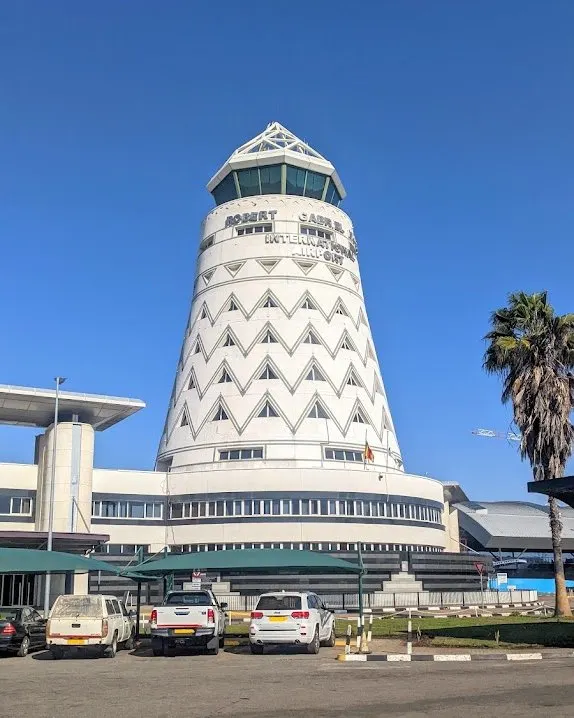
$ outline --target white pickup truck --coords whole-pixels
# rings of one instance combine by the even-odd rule
[[[224,610],[228,604],[219,604],[211,590],[202,589],[191,591],[174,591],[167,594],[162,605],[152,609],[150,623],[153,656],[167,655],[174,655],[177,646],[204,648],[209,655],[217,655],[220,647],[224,646],[224,634],[226,617]]]
[[[135,624],[133,616],[127,612],[124,603],[115,596],[98,595],[59,595],[52,608],[46,628],[46,642],[53,659],[59,659],[72,651],[91,651],[113,658],[120,647],[130,650],[134,648]]]

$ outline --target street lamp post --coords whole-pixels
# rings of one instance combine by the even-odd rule
[[[52,551],[53,541],[54,496],[55,492],[56,462],[59,395],[59,386],[65,382],[66,378],[57,376],[54,380],[56,384],[56,391],[54,413],[52,452],[52,463],[49,483],[48,500],[48,528],[47,551]],[[48,571],[45,576],[44,599],[44,614],[47,619],[49,613],[50,603],[51,574]]]

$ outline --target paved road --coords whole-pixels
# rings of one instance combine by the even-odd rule
[[[121,653],[114,659],[71,659],[59,661],[44,660],[44,655],[0,659],[0,718],[22,715],[37,718],[99,718],[103,715],[117,715],[123,718],[152,718],[170,716],[212,718],[226,716],[237,718],[323,718],[399,716],[403,718],[437,716],[444,718],[482,718],[486,715],[555,718],[571,715],[574,708],[574,659],[560,659],[518,664],[493,663],[441,664],[425,663],[403,664],[342,664],[333,660],[336,650],[322,649],[320,656],[288,654],[253,656],[241,650],[237,652],[226,651],[217,657],[183,655],[172,658],[152,658],[146,650],[137,655]]]

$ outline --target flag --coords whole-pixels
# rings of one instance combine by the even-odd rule
[[[364,455],[364,463],[368,462],[366,461],[374,462],[374,454],[367,441],[365,442]]]

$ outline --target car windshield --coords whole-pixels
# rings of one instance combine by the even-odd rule
[[[264,596],[260,597],[257,607],[258,610],[271,610],[276,611],[284,610],[289,611],[301,609],[301,597],[294,595],[281,595],[277,596]]]
[[[168,596],[164,605],[193,606],[212,606],[212,601],[210,595],[205,592],[200,592],[188,593],[183,592],[179,593],[173,593]]]
[[[60,596],[56,601],[51,614],[51,618],[81,617],[90,618],[98,618],[102,616],[102,607],[100,598],[97,596],[76,596],[70,595],[68,596]]]
[[[11,621],[18,620],[19,616],[19,610],[8,607],[6,608],[0,606],[0,621]]]

